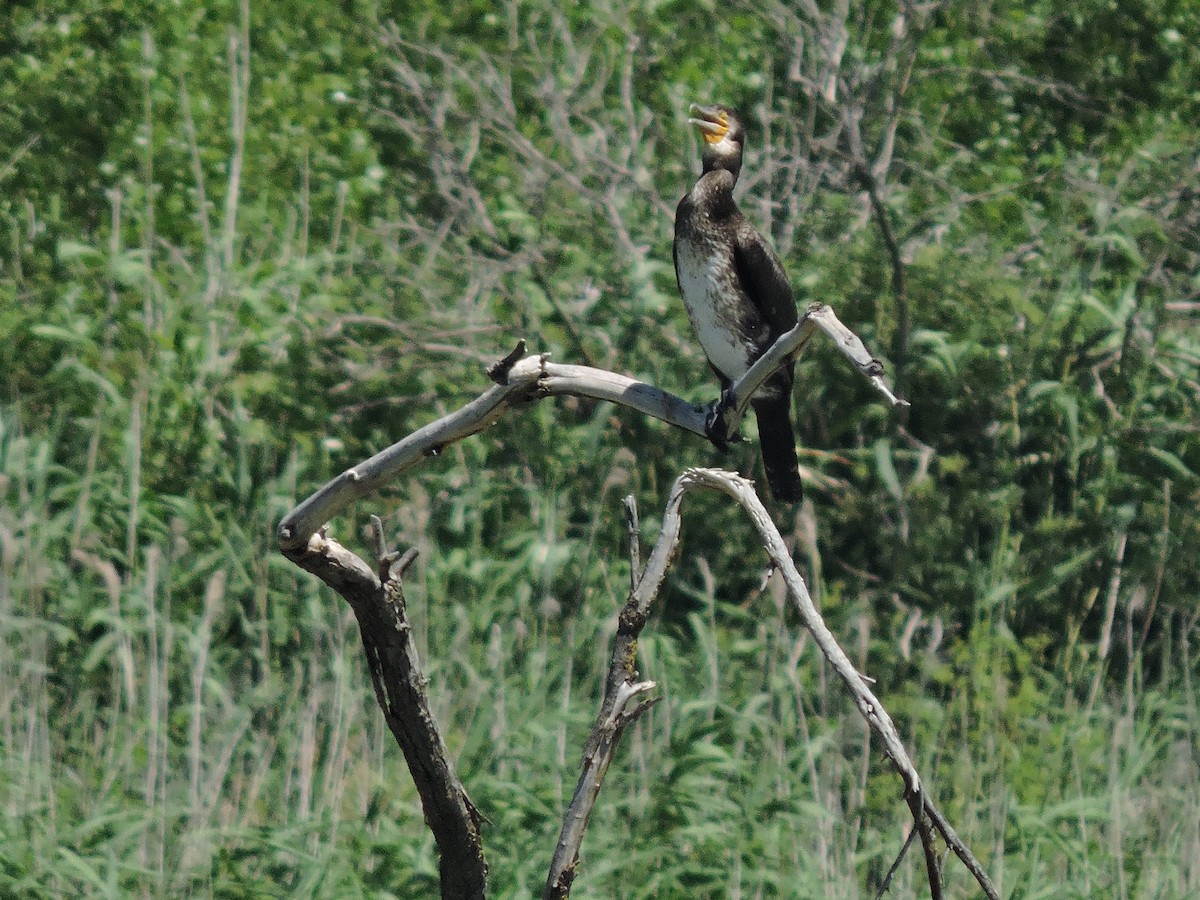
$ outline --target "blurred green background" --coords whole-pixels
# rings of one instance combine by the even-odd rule
[[[1186,897],[1200,895],[1200,748],[1196,694],[1200,577],[1200,161],[1200,6],[1180,0],[984,0],[928,5],[622,0],[561,9],[556,4],[345,0],[16,0],[0,16],[0,896],[422,897],[436,895],[436,854],[400,756],[377,711],[350,610],[276,552],[273,530],[284,512],[334,474],[485,390],[484,366],[525,337],[533,350],[638,376],[699,402],[717,393],[678,299],[671,262],[672,210],[699,168],[685,110],[691,100],[736,104],[752,125],[740,203],[778,248],[803,303],[825,301],[884,359],[913,408],[897,415],[820,342],[798,364],[796,414],[809,502],[783,522],[827,619],[892,712],[934,796],[1008,897]],[[703,441],[603,403],[544,402],[447,452],[331,524],[333,535],[364,553],[369,513],[420,555],[405,584],[439,719],[485,828],[494,897],[538,894],[575,778],[629,574],[620,497],[636,496],[649,543],[672,480],[688,465],[754,466],[754,446],[721,456]],[[718,496],[688,499],[684,547],[640,651],[665,700],[626,735],[586,839],[577,897],[861,897],[875,892],[910,826],[899,783],[774,587],[759,591],[764,562],[746,520]],[[858,141],[898,250],[894,261],[855,170]],[[926,893],[921,855],[912,852],[892,883],[895,897]],[[969,874],[949,860],[949,895],[975,896]]]

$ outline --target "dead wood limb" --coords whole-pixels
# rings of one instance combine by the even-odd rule
[[[917,772],[887,712],[835,639],[817,610],[776,526],[749,481],[733,473],[693,468],[680,477],[726,494],[738,502],[748,513],[772,562],[780,569],[793,605],[823,654],[846,685],[868,725],[881,739],[885,754],[897,769],[905,785],[905,799],[913,813],[926,855],[926,865],[933,897],[941,896],[940,873],[929,830],[923,814],[928,814],[946,842],[972,873],[989,900],[999,900],[999,895],[983,868],[944,818],[924,788]]]
[[[507,358],[491,370],[504,376],[504,380],[458,410],[423,427],[365,461],[343,472],[296,507],[282,521],[277,532],[280,545],[285,550],[303,546],[315,531],[356,500],[370,494],[425,459],[439,454],[446,446],[495,425],[509,409],[546,396],[572,395],[616,402],[704,437],[704,407],[688,402],[636,379],[599,369],[551,363],[546,355],[532,355],[513,361]]]
[[[894,406],[909,406],[908,402],[899,398],[891,391],[886,382],[882,363],[871,355],[859,337],[839,320],[828,305],[814,304],[805,312],[796,326],[779,337],[771,347],[752,365],[750,369],[727,389],[711,409],[710,419],[720,419],[723,434],[735,434],[737,425],[745,415],[751,399],[758,389],[785,361],[798,355],[807,345],[812,336],[819,331],[828,336],[835,346],[876,389]]]
[[[677,479],[669,495],[659,536],[646,565],[621,612],[601,708],[583,754],[582,773],[565,817],[543,898],[567,898],[576,873],[584,831],[625,725],[649,706],[646,702],[629,714],[623,711],[630,698],[654,686],[639,679],[636,653],[638,640],[669,568],[678,551],[683,496],[695,487],[720,491],[735,500],[746,510],[771,560],[783,576],[791,602],[819,648],[849,690],[870,729],[882,739],[884,750],[904,781],[904,798],[914,818],[914,832],[921,838],[931,895],[936,900],[943,895],[939,860],[926,813],[955,853],[963,860],[988,897],[998,900],[998,895],[987,874],[933,804],[886,710],[870,689],[867,678],[859,673],[819,614],[775,524],[749,481],[734,473],[707,469],[690,469]]]
[[[310,536],[353,502],[368,495],[427,458],[438,454],[449,444],[485,430],[498,421],[509,408],[548,396],[570,395],[612,401],[704,437],[709,409],[627,376],[589,367],[552,363],[545,354],[514,359],[515,352],[492,368],[492,377],[501,382],[455,412],[425,426],[372,457],[337,476],[285,516],[278,529],[279,544],[285,551],[305,546]],[[726,392],[733,401],[719,406],[732,434],[756,389],[788,358],[798,353],[818,329],[832,339],[835,345],[893,405],[905,404],[891,393],[883,378],[883,366],[873,358],[857,336],[842,324],[827,305],[811,306],[796,327],[782,336],[754,366]]]
[[[607,771],[626,727],[657,702],[659,698],[650,699],[630,710],[625,709],[634,697],[654,689],[657,685],[652,680],[633,683],[623,681],[617,689],[608,716],[597,722],[593,734],[594,744],[589,742],[591,755],[584,758],[584,770],[565,816],[543,896],[545,900],[561,900],[569,896],[576,873],[583,838]]]
[[[277,530],[281,549],[290,560],[319,577],[346,599],[357,616],[378,701],[414,778],[440,852],[443,897],[482,897],[487,869],[479,833],[482,819],[459,782],[432,714],[405,610],[399,571],[412,559],[387,550],[375,518],[378,573],[325,534],[324,524],[348,506],[450,444],[494,425],[509,409],[552,395],[574,395],[615,402],[703,436],[712,408],[690,403],[635,379],[594,368],[550,363],[545,355],[520,356],[525,347],[520,345],[488,372],[497,384],[462,408],[426,426],[327,483],[288,514]],[[568,896],[588,819],[622,733],[654,700],[628,708],[631,701],[655,686],[636,678],[636,643],[678,543],[678,507],[688,486],[705,483],[705,470],[695,470],[675,483],[661,535],[621,614],[601,711],[584,753],[584,772],[566,817],[547,888],[547,897]],[[885,385],[882,366],[827,306],[813,306],[716,405],[735,427],[755,390],[778,367],[798,353],[817,330],[827,334],[838,349],[894,404],[902,404]],[[886,716],[876,704],[863,706],[865,715]],[[914,772],[907,783],[911,792],[920,788]]]
[[[487,869],[480,832],[482,818],[469,799],[456,774],[428,701],[426,684],[407,618],[399,572],[412,560],[412,551],[401,556],[385,552],[379,562],[385,578],[381,579],[362,559],[322,533],[312,534],[304,546],[283,550],[288,559],[322,580],[348,601],[357,618],[377,700],[389,727],[402,752],[421,799],[424,816],[439,847],[442,897],[463,900],[485,897]],[[377,546],[383,547],[381,529],[375,533]]]
[[[629,714],[622,712],[630,697],[654,687],[654,682],[638,681],[637,654],[638,639],[674,556],[678,551],[681,523],[680,506],[688,485],[685,475],[676,480],[670,493],[658,539],[642,573],[635,575],[636,583],[620,613],[610,666],[606,677],[604,697],[592,732],[583,752],[582,773],[566,813],[551,865],[543,900],[558,900],[569,896],[577,868],[583,837],[603,780],[626,725],[649,706],[649,701]]]

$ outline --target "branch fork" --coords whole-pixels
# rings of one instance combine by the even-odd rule
[[[817,331],[823,332],[853,365],[892,406],[908,407],[908,401],[898,398],[891,390],[886,381],[882,362],[872,356],[858,336],[841,322],[826,304],[812,304],[794,327],[779,337],[769,349],[743,375],[724,390],[718,399],[705,408],[705,434],[721,450],[727,442],[736,438],[738,425],[745,415],[751,399],[764,382],[785,363],[799,355]]]
[[[440,852],[443,898],[483,898],[487,871],[480,830],[486,820],[471,802],[456,774],[432,713],[405,606],[402,580],[417,551],[387,549],[381,519],[372,515],[375,570],[328,536],[325,523],[350,505],[454,442],[492,426],[511,408],[548,396],[571,395],[615,402],[701,436],[712,436],[714,427],[733,435],[755,391],[780,366],[798,354],[819,330],[893,406],[908,405],[893,394],[883,376],[883,366],[825,305],[815,305],[712,405],[696,405],[636,379],[592,367],[555,364],[545,354],[527,355],[524,340],[488,370],[494,386],[457,411],[427,425],[333,479],[286,515],[277,530],[281,550],[295,564],[317,575],[346,599],[357,617],[379,705],[407,761]],[[672,485],[658,538],[642,568],[636,504],[628,497],[625,503],[632,566],[629,597],[620,613],[602,703],[582,756],[582,773],[564,819],[543,897],[566,898],[575,879],[583,837],[606,773],[625,729],[660,699],[636,700],[655,689],[655,682],[638,678],[637,642],[679,546],[682,498],[696,488],[721,491],[745,508],[806,627],[851,692],[860,711],[904,781],[904,795],[924,847],[932,896],[942,897],[940,870],[926,814],[974,875],[988,897],[998,897],[982,869],[932,803],[888,715],[820,617],[774,523],[749,481],[735,474],[708,469],[690,469]]]

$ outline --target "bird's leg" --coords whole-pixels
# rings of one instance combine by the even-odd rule
[[[742,441],[740,433],[736,431],[729,433],[728,414],[733,407],[735,399],[728,385],[724,385],[719,400],[710,403],[706,414],[705,427],[706,434],[712,443],[721,451],[727,450],[730,443],[738,443]]]

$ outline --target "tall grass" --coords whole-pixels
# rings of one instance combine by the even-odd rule
[[[265,883],[305,895],[394,887],[404,896],[432,889],[432,850],[399,758],[374,709],[351,616],[314,587],[275,569],[269,603],[295,601],[258,627],[289,628],[260,659],[238,630],[254,630],[250,582],[234,593],[228,583],[270,551],[265,526],[256,545],[231,547],[200,580],[184,547],[138,543],[139,568],[132,574],[88,551],[70,552],[73,511],[54,502],[77,483],[54,464],[50,444],[13,432],[7,415],[1,451],[8,495],[3,522],[3,692],[0,696],[5,892],[47,896],[228,891],[231,885]],[[906,826],[895,779],[882,768],[853,709],[828,684],[804,637],[780,617],[713,611],[661,629],[643,643],[646,674],[660,683],[666,702],[630,734],[588,838],[583,884],[617,896],[774,893],[854,897],[884,869]],[[1200,878],[1194,691],[1144,685],[1136,666],[1124,688],[1103,689],[1088,707],[1059,672],[1040,670],[1001,637],[978,634],[962,644],[955,659],[938,652],[916,660],[933,675],[926,694],[883,676],[883,697],[897,702],[922,768],[966,840],[989,861],[1002,887],[1028,896],[1191,896]],[[602,572],[588,573],[596,593],[567,621],[547,602],[539,609],[507,589],[538,574],[478,545],[431,558],[411,590],[422,607],[438,712],[475,800],[494,823],[487,831],[497,895],[531,893],[539,881],[594,704],[616,599]],[[1181,673],[1195,666],[1186,623],[1175,622],[1172,647],[1157,664]],[[902,868],[895,890],[915,892],[920,870]],[[867,629],[866,618],[845,617],[845,634]],[[966,896],[971,887],[951,863],[951,882]],[[427,591],[454,579],[456,592]]]
[[[268,510],[249,523],[225,518],[210,550],[195,553],[209,511],[169,498],[143,506],[132,553],[105,544],[105,535],[123,535],[131,513],[129,472],[95,473],[82,528],[80,474],[59,465],[55,431],[24,434],[20,416],[6,410],[0,450],[6,501],[2,515],[0,754],[4,845],[0,891],[21,896],[225,895],[263,891],[283,896],[424,895],[434,891],[435,858],[409,781],[373,704],[352,616],[323,591],[272,561]],[[860,896],[880,879],[909,827],[895,779],[871,750],[865,729],[798,629],[767,597],[727,597],[686,553],[676,574],[702,606],[696,614],[660,619],[642,645],[645,674],[659,682],[665,702],[630,732],[589,834],[580,886],[604,896]],[[1194,685],[1189,681],[1148,684],[1136,657],[1124,682],[1107,682],[1093,697],[1031,661],[994,617],[960,641],[903,659],[893,646],[877,646],[870,619],[849,603],[829,613],[896,711],[931,786],[966,840],[983,856],[1007,895],[1032,896],[1187,897],[1200,885]],[[438,713],[473,799],[493,823],[486,830],[496,896],[536,893],[590,722],[625,576],[619,548],[597,548],[581,577],[586,597],[568,616],[559,600],[530,586],[553,584],[552,568],[585,553],[554,518],[554,497],[529,493],[544,531],[498,548],[479,540],[428,549],[408,589],[420,622]],[[1194,672],[1190,622],[1173,619],[1157,668]],[[893,883],[899,897],[920,893],[922,869],[911,859]],[[952,895],[973,895],[966,873],[947,864]],[[1137,638],[1126,622],[1116,640]],[[178,517],[154,527],[166,508]]]

